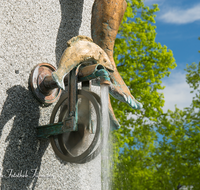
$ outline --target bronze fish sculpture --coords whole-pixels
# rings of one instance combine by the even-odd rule
[[[111,84],[109,87],[109,93],[115,98],[121,101],[126,103],[130,106],[135,109],[142,109],[142,104],[137,101],[132,95],[130,91],[124,82],[118,71],[113,58],[113,50],[116,37],[121,22],[127,5],[125,0],[95,0],[92,11],[91,29],[92,39],[88,37],[82,36],[78,36],[73,38],[67,42],[68,48],[64,52],[62,56],[60,61],[58,70],[52,74],[54,80],[56,81],[60,88],[64,89],[65,88],[63,80],[66,75],[76,66],[82,63],[93,64],[101,64],[108,70],[110,74]],[[109,98],[109,111],[111,123],[112,128],[119,128],[120,124],[118,122],[115,116]]]

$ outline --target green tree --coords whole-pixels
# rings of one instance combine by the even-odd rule
[[[169,70],[176,67],[175,59],[173,58],[173,54],[171,50],[168,50],[166,46],[163,46],[159,43],[155,42],[156,33],[155,28],[155,12],[159,10],[157,5],[154,5],[151,9],[145,5],[141,0],[133,0],[128,3],[127,10],[124,16],[123,22],[120,27],[118,38],[116,39],[114,53],[115,62],[116,62],[118,70],[122,76],[134,97],[143,104],[144,109],[140,110],[134,110],[124,103],[120,103],[116,100],[112,99],[114,109],[117,117],[122,125],[122,129],[117,132],[117,134],[123,133],[124,137],[129,134],[133,127],[137,128],[143,124],[143,128],[149,121],[156,121],[158,116],[163,112],[162,108],[164,104],[164,98],[162,93],[158,93],[158,90],[165,89],[161,84],[161,79],[170,74]],[[127,120],[129,114],[137,115],[137,119],[131,118]],[[118,135],[122,137],[122,135]]]
[[[157,132],[163,136],[162,141],[158,142],[158,146],[156,148],[154,153],[152,153],[152,158],[156,161],[154,161],[157,166],[157,173],[165,179],[166,179],[165,183],[167,187],[177,187],[178,184],[188,186],[193,186],[193,190],[196,189],[200,189],[200,124],[200,92],[199,88],[200,80],[200,62],[198,65],[194,63],[186,68],[187,73],[186,78],[187,82],[192,89],[191,93],[195,94],[194,95],[191,105],[181,110],[176,107],[175,111],[173,112],[169,110],[167,113],[160,116],[159,121],[156,126]]]
[[[121,129],[113,132],[115,138],[114,145],[114,160],[113,189],[156,190],[171,189],[179,189],[182,185],[195,187],[192,189],[200,189],[199,179],[200,169],[200,151],[199,147],[200,137],[200,109],[200,93],[198,88],[200,79],[200,65],[193,64],[187,67],[187,74],[186,78],[188,83],[193,90],[194,96],[191,106],[182,110],[176,108],[174,112],[170,111],[163,113],[162,108],[164,104],[164,97],[162,93],[158,93],[158,90],[163,89],[161,79],[170,74],[169,69],[173,69],[176,65],[173,56],[172,51],[166,49],[167,47],[155,42],[156,33],[155,30],[155,12],[159,10],[156,4],[151,9],[145,6],[141,0],[132,0],[128,5],[123,22],[120,29],[118,38],[115,45],[115,60],[121,75],[131,90],[136,99],[143,103],[143,110],[133,110],[124,104],[113,100],[113,106],[117,117],[122,125]],[[123,147],[123,152],[119,153],[120,147]],[[127,117],[131,114],[136,117]]]
[[[164,89],[161,79],[170,74],[169,70],[175,68],[176,66],[172,51],[167,49],[167,47],[155,42],[156,32],[155,19],[155,13],[159,10],[157,5],[155,5],[151,8],[145,6],[141,0],[133,0],[128,2],[127,9],[122,24],[121,24],[118,37],[115,42],[114,57],[119,71],[135,98],[143,104],[143,110],[134,110],[123,103],[120,103],[113,99],[112,100],[112,104],[114,108],[116,116],[119,119],[122,126],[120,130],[114,132],[115,140],[116,138],[114,145],[116,154],[114,156],[115,163],[113,177],[114,175],[113,188],[116,189],[142,189],[153,187],[155,180],[151,178],[155,168],[154,163],[150,154],[155,150],[155,140],[157,137],[153,123],[157,122],[157,118],[163,113],[162,108],[164,105],[164,97],[162,93],[158,93],[158,90]],[[125,146],[123,153],[118,156],[119,148]],[[137,117],[126,119],[130,114]]]

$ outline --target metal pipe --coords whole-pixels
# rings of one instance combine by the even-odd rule
[[[100,77],[100,84],[105,84],[110,85],[110,80],[108,71],[105,68],[105,67],[99,64],[93,64],[95,65],[91,65],[80,68],[78,75],[78,82],[88,81],[94,79],[98,77]],[[52,76],[53,75],[47,75],[49,76],[45,76],[43,80],[39,85],[39,89],[46,95],[50,94],[54,88],[59,88],[58,84],[55,82]],[[67,75],[64,79],[64,83],[66,87],[68,84],[68,78]]]
[[[101,81],[100,80],[100,84],[105,84],[110,85],[110,80],[109,73],[103,65],[99,64],[95,64],[95,65],[86,66],[82,68],[79,71],[79,75],[77,76],[79,76],[78,80],[81,81],[86,81],[94,79],[100,77]]]
[[[48,77],[47,75],[39,85],[39,87],[40,91],[46,95],[51,94],[52,90],[56,88],[60,88],[59,87],[55,81],[53,79],[52,75],[48,75]],[[64,83],[66,87],[68,84],[68,78],[67,75],[64,79]]]

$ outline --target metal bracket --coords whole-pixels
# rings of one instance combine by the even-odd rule
[[[52,135],[56,135],[65,133],[66,132],[75,131],[74,126],[76,126],[76,122],[75,117],[72,117],[68,118],[62,122],[54,123],[55,124],[50,124],[42,126],[39,126],[36,128],[37,132],[37,137],[40,138],[48,138]]]

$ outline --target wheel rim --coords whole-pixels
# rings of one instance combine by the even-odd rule
[[[76,163],[84,163],[89,161],[96,157],[101,150],[101,143],[95,151],[93,151],[98,141],[100,133],[101,120],[100,119],[101,115],[100,114],[100,107],[93,93],[92,94],[83,90],[78,90],[78,95],[81,95],[88,99],[88,101],[90,101],[94,108],[96,115],[96,121],[97,119],[96,126],[96,131],[92,141],[88,148],[83,152],[79,155],[74,154],[74,152],[70,150],[71,146],[73,149],[73,145],[69,144],[70,143],[66,144],[65,140],[66,140],[66,135],[70,136],[71,134],[71,138],[75,137],[78,133],[84,135],[83,130],[82,133],[80,131],[85,127],[78,126],[80,130],[77,132],[72,132],[50,137],[51,144],[54,151],[58,157],[65,161]],[[54,108],[50,119],[50,123],[54,123],[56,114],[57,114],[58,110],[63,103],[63,102],[68,99],[67,94],[62,96]],[[64,118],[63,112],[66,112],[67,107],[63,107],[62,114],[60,114],[60,119]],[[56,139],[58,139],[58,141],[56,144]],[[73,141],[68,141],[71,142]]]

